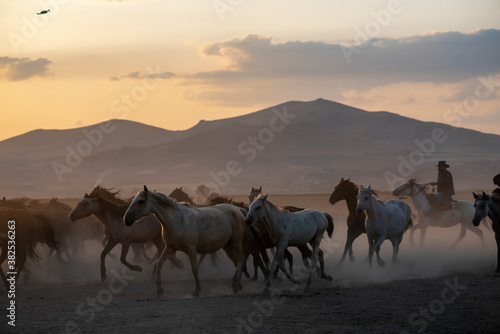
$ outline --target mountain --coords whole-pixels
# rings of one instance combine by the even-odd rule
[[[200,184],[206,184],[223,193],[246,193],[251,186],[263,186],[267,192],[293,192],[297,193],[330,192],[341,177],[350,177],[356,182],[386,191],[409,177],[418,177],[427,181],[435,180],[437,171],[434,165],[439,160],[447,160],[450,164],[457,189],[488,190],[491,186],[491,178],[500,171],[500,162],[498,158],[499,136],[433,122],[424,122],[387,112],[370,112],[322,99],[308,102],[291,101],[242,116],[211,121],[201,121],[192,128],[182,131],[171,131],[125,120],[116,120],[83,128],[64,130],[37,130],[0,142],[0,173],[6,196],[30,196],[34,197],[65,196],[80,196],[99,183],[121,189],[128,195],[135,193],[144,183],[165,193],[182,184],[192,190]],[[95,135],[93,143],[88,137],[89,132]],[[102,141],[97,133],[102,128]]]

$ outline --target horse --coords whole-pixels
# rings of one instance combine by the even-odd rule
[[[264,257],[264,262],[261,256],[262,250],[266,248],[264,241],[260,232],[255,226],[246,229],[244,241],[244,248],[246,252],[246,256],[243,264],[242,271],[245,276],[251,280],[258,280],[258,269],[260,268],[266,279],[269,273],[268,269],[266,266],[269,261],[266,253]],[[211,198],[209,206],[212,206],[220,204],[232,204],[245,210],[244,215],[248,212],[249,206],[243,202],[236,202],[231,198],[222,195],[218,195],[215,197]],[[253,258],[254,274],[251,279],[247,267],[247,261],[251,254]],[[200,258],[199,265],[201,262]]]
[[[91,215],[95,215],[105,227],[105,234],[107,238],[107,242],[100,256],[101,262],[100,268],[101,280],[105,281],[107,277],[106,273],[105,260],[107,254],[119,243],[122,245],[120,261],[131,270],[141,272],[142,267],[128,263],[126,257],[130,246],[134,243],[143,243],[152,240],[157,249],[157,255],[159,255],[164,247],[163,241],[161,235],[161,226],[155,217],[151,215],[140,220],[130,228],[123,225],[122,218],[131,201],[126,201],[118,197],[118,192],[112,192],[108,189],[97,185],[90,194],[85,194],[84,197],[69,214],[69,218],[73,222]],[[183,267],[179,262],[173,260],[174,266]],[[153,270],[153,276],[156,269],[156,265]]]
[[[48,217],[54,231],[56,241],[59,243],[59,251],[55,252],[59,262],[64,263],[71,260],[72,256],[76,253],[76,245],[73,241],[75,236],[75,226],[68,220],[68,215],[71,211],[71,208],[67,205],[57,200],[57,198],[53,198],[48,201],[43,201],[36,199],[30,201],[27,205],[27,207],[42,213]],[[48,255],[49,259],[53,255],[54,251],[50,250]],[[63,260],[62,254],[66,255],[67,261]]]
[[[193,206],[197,206],[199,204],[196,204],[188,194],[182,189],[184,187],[179,187],[181,188],[176,188],[167,196],[174,199],[178,202],[184,202],[189,204]]]
[[[497,265],[495,273],[500,273],[500,198],[493,196],[488,195],[484,193],[480,195],[473,193],[475,201],[474,203],[475,213],[472,221],[474,226],[478,226],[481,221],[487,216],[492,220],[492,228],[495,234],[495,239],[497,246]]]
[[[356,211],[357,201],[357,196],[359,191],[359,187],[355,183],[351,182],[349,177],[346,181],[343,177],[334,189],[329,199],[329,203],[333,205],[341,200],[345,200],[348,208],[349,214],[347,218],[347,224],[348,228],[347,233],[347,237],[343,254],[340,261],[339,265],[344,263],[347,252],[349,252],[349,258],[352,263],[355,259],[353,255],[352,245],[355,239],[364,233],[366,233],[365,225],[366,215],[363,211],[359,216]]]
[[[277,249],[272,264],[270,272],[274,273],[278,265],[285,274],[287,278],[296,284],[300,284],[300,281],[291,275],[286,268],[284,264],[284,252],[287,246],[303,246],[309,244],[313,247],[312,263],[306,287],[307,292],[312,281],[312,276],[315,270],[318,256],[321,268],[321,277],[331,281],[332,277],[324,273],[324,264],[323,253],[319,248],[321,240],[326,230],[331,239],[334,228],[333,221],[329,215],[316,210],[304,210],[297,212],[287,212],[283,211],[267,200],[267,196],[260,194],[250,205],[248,213],[245,219],[245,224],[250,225],[258,221],[263,220],[271,233],[272,240]],[[270,288],[273,275],[269,275],[266,282],[264,293],[268,293]]]
[[[275,244],[271,240],[271,234],[264,221],[260,222],[255,222],[254,224],[259,232],[260,236],[265,244],[267,248],[274,248]],[[301,253],[304,267],[309,268],[308,260],[312,257],[312,252],[307,245],[301,245],[297,247]],[[251,204],[258,196],[262,194],[262,187],[256,188],[252,187],[249,196],[249,204]],[[293,276],[293,255],[285,248],[284,255],[289,264],[289,271]],[[304,208],[300,208],[293,206],[278,206],[279,209],[285,212],[298,212],[304,210]],[[277,271],[273,272],[276,279],[277,274]]]
[[[362,186],[357,197],[358,203],[356,210],[357,214],[361,215],[365,210],[367,218],[365,226],[369,244],[369,265],[372,266],[372,259],[374,251],[377,253],[377,261],[380,266],[385,266],[384,262],[380,257],[379,253],[381,245],[386,239],[390,240],[393,246],[393,264],[398,262],[397,256],[404,232],[413,226],[413,220],[410,207],[400,199],[394,199],[383,202],[375,198],[376,192],[372,190],[370,185],[367,189]]]
[[[35,249],[38,243],[45,245],[54,250],[58,250],[58,244],[54,237],[54,232],[46,216],[33,212],[27,208],[15,209],[2,207],[0,210],[0,221],[3,222],[0,226],[0,244],[2,251],[0,258],[0,275],[9,291],[8,283],[5,275],[1,269],[3,263],[9,256],[9,261],[15,256],[15,263],[14,267],[9,267],[9,272],[17,272],[14,279],[18,279],[22,271],[27,258],[34,260],[39,260],[40,258]],[[15,236],[15,251],[12,251],[12,241],[11,236]]]
[[[467,229],[479,236],[484,247],[483,233],[479,228],[472,225],[470,223],[474,215],[474,207],[471,202],[463,201],[456,201],[456,205],[453,211],[440,212],[437,216],[428,214],[431,209],[434,200],[434,196],[426,191],[429,185],[422,185],[417,183],[415,178],[411,178],[406,182],[398,187],[393,192],[393,196],[407,196],[411,197],[412,202],[418,213],[419,218],[418,223],[412,229],[410,235],[410,240],[413,244],[413,234],[417,229],[421,228],[421,236],[420,245],[422,246],[424,242],[426,229],[431,226],[440,227],[450,227],[461,224],[461,231],[459,237],[451,247],[454,248],[465,236]]]
[[[211,207],[198,208],[184,203],[179,203],[163,194],[150,191],[145,187],[137,194],[128,208],[123,218],[126,225],[131,226],[138,219],[153,213],[162,225],[162,236],[167,245],[156,262],[156,285],[157,299],[165,293],[161,285],[161,267],[165,260],[172,257],[178,249],[187,254],[190,260],[192,272],[194,277],[196,286],[192,295],[198,298],[201,288],[198,276],[198,269],[197,254],[212,253],[222,248],[237,268],[232,280],[233,293],[237,293],[242,287],[241,282],[242,266],[245,255],[242,247],[245,231],[245,218],[239,207],[228,204],[223,204]]]

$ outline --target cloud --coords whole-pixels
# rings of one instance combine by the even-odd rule
[[[113,81],[117,81],[125,79],[142,79],[149,78],[153,79],[157,78],[162,79],[166,79],[171,78],[176,76],[176,74],[171,72],[150,73],[146,74],[142,74],[138,71],[134,71],[129,73],[125,75],[117,76],[110,76],[109,75],[108,80]]]
[[[41,77],[53,76],[53,73],[50,71],[49,66],[52,62],[45,58],[39,58],[35,60],[32,60],[28,58],[13,58],[8,56],[6,57],[0,57],[0,74],[8,80],[11,81],[19,81],[28,79],[36,76]]]
[[[433,82],[458,82],[477,76],[483,76],[500,72],[500,30],[479,30],[471,33],[445,32],[401,38],[383,38],[373,39],[363,45],[349,46],[312,41],[308,42],[294,41],[273,44],[273,38],[255,34],[216,43],[211,43],[204,46],[201,51],[204,56],[224,58],[228,63],[227,67],[213,71],[199,72],[191,76],[189,83],[199,82],[218,85],[231,85],[240,80],[267,79],[278,78],[300,80],[307,78],[328,78],[340,84],[355,82],[357,87],[363,86],[368,87],[404,81]],[[345,55],[351,53],[349,62]]]

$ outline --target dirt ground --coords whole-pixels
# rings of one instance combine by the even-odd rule
[[[302,333],[497,333],[500,328],[500,276],[490,275],[496,263],[496,249],[493,232],[483,226],[485,246],[475,234],[467,232],[466,238],[453,250],[448,249],[459,235],[459,228],[429,228],[424,246],[412,246],[406,233],[401,247],[399,264],[395,266],[390,263],[392,248],[389,242],[383,243],[381,255],[387,262],[386,267],[368,268],[366,235],[361,236],[354,244],[355,262],[346,261],[342,267],[337,267],[346,237],[346,210],[344,202],[329,206],[326,195],[294,196],[270,196],[269,200],[277,203],[315,208],[332,213],[336,225],[332,240],[325,237],[321,246],[325,253],[327,272],[333,276],[332,283],[315,277],[310,292],[304,293],[306,274],[295,251],[295,274],[304,282],[298,287],[282,277],[273,282],[270,295],[263,295],[264,280],[253,281],[243,278],[243,290],[237,295],[231,295],[230,280],[234,270],[224,253],[219,253],[216,266],[207,259],[200,268],[201,294],[200,298],[191,298],[194,284],[185,256],[178,254],[185,264],[183,271],[166,265],[163,270],[163,285],[166,294],[160,299],[155,299],[153,282],[149,280],[152,267],[149,263],[139,263],[144,269],[142,273],[132,272],[122,266],[116,258],[119,253],[119,246],[112,250],[116,257],[107,260],[108,280],[102,283],[99,278],[99,256],[102,246],[93,242],[86,242],[86,251],[76,257],[72,263],[59,263],[53,258],[38,264],[27,264],[32,274],[18,281],[16,288],[16,327],[8,326],[7,309],[9,300],[5,289],[0,288],[0,333],[282,333],[287,332]],[[127,258],[132,262],[133,254]]]

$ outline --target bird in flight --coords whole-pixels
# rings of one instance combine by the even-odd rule
[[[36,14],[39,15],[46,14],[50,12],[50,9],[46,9],[48,10],[43,10],[40,12]]]

